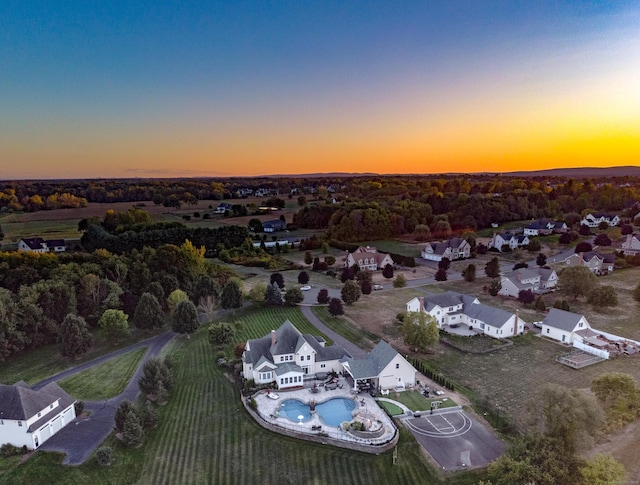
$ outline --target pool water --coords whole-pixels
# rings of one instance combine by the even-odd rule
[[[333,398],[321,404],[316,405],[316,412],[320,417],[324,423],[330,426],[339,427],[342,422],[352,420],[352,411],[356,408],[356,404],[353,399],[339,398]],[[310,406],[296,399],[288,399],[283,402],[279,411],[281,415],[296,423],[300,421],[298,416],[303,416],[302,421],[305,422],[311,420]]]

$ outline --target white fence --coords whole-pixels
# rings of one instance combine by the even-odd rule
[[[607,360],[609,359],[610,354],[608,351],[596,348],[592,346],[583,343],[577,340],[574,340],[573,345],[576,348],[585,352]]]

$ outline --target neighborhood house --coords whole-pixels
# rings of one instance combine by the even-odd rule
[[[489,242],[487,247],[490,249],[494,248],[500,251],[504,251],[506,247],[507,248],[513,250],[517,249],[518,247],[522,247],[526,246],[530,243],[528,236],[524,235],[516,235],[509,233],[494,233],[492,238]]]
[[[360,246],[352,253],[347,253],[345,260],[345,268],[349,268],[354,265],[357,264],[360,269],[373,271],[384,268],[388,264],[393,265],[393,261],[390,255],[378,252],[378,251],[375,247],[365,246],[367,247]]]
[[[435,318],[439,328],[445,330],[449,327],[457,327],[463,324],[476,331],[495,338],[504,338],[519,335],[524,332],[524,322],[512,313],[480,303],[477,297],[450,291],[445,293],[421,297],[415,297],[406,304],[406,310],[410,312],[426,312]]]
[[[501,276],[501,288],[498,294],[506,296],[518,297],[520,291],[525,290],[529,290],[537,294],[547,293],[557,286],[558,281],[558,277],[556,273],[553,269],[545,268],[522,268],[506,273]]]
[[[58,252],[62,252],[66,251],[66,246],[64,240],[60,239],[50,240],[44,240],[41,238],[37,237],[35,238],[21,239],[18,244],[18,249],[22,251],[37,253]]]
[[[640,254],[640,240],[637,234],[628,234],[625,240],[622,244],[622,251],[625,256],[634,256]]]
[[[243,375],[245,379],[252,379],[258,384],[266,384],[274,382],[279,389],[302,387],[305,376],[311,377],[318,373],[340,372],[342,368],[340,361],[346,356],[351,357],[344,348],[338,345],[325,346],[325,342],[322,338],[300,333],[288,319],[277,330],[273,330],[270,335],[257,339],[248,340],[242,357],[243,365]]]
[[[589,252],[584,252],[576,253],[570,256],[565,260],[565,264],[569,266],[584,266],[597,275],[605,275],[614,271],[615,257],[614,253],[603,254],[591,251]]]
[[[585,225],[592,228],[597,228],[600,224],[604,222],[609,226],[617,226],[620,221],[619,216],[615,215],[600,213],[588,213],[580,222],[581,225]]]
[[[524,236],[531,236],[550,235],[551,233],[566,232],[568,228],[567,227],[566,223],[553,221],[545,219],[541,219],[533,222],[524,228]]]
[[[269,232],[284,231],[286,228],[286,222],[281,220],[277,219],[276,220],[266,221],[262,223],[263,230],[265,233]]]
[[[25,446],[29,449],[35,449],[75,419],[75,400],[70,396],[55,383],[50,383],[39,390],[30,389],[23,381],[13,385],[6,385],[0,384],[0,445],[7,443],[17,447]]]
[[[471,253],[471,246],[465,239],[455,237],[443,242],[434,242],[428,243],[426,247],[422,250],[422,258],[426,260],[439,261],[446,258],[451,261],[460,259],[469,258]]]

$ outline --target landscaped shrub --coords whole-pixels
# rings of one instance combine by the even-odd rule
[[[96,453],[95,459],[97,464],[101,466],[110,466],[113,462],[113,451],[111,447],[107,446],[103,446],[98,449]]]
[[[74,403],[74,407],[76,416],[78,416],[82,414],[84,410],[85,405],[84,401],[77,401]]]
[[[21,448],[15,446],[8,443],[6,443],[0,447],[0,455],[4,457],[9,457],[17,455],[21,453]]]

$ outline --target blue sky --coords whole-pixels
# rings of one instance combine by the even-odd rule
[[[197,2],[4,1],[0,22],[0,161],[6,178],[232,175],[334,171],[412,172],[529,169],[563,166],[628,164],[640,157],[640,102],[635,87],[640,79],[640,10],[635,2]]]

